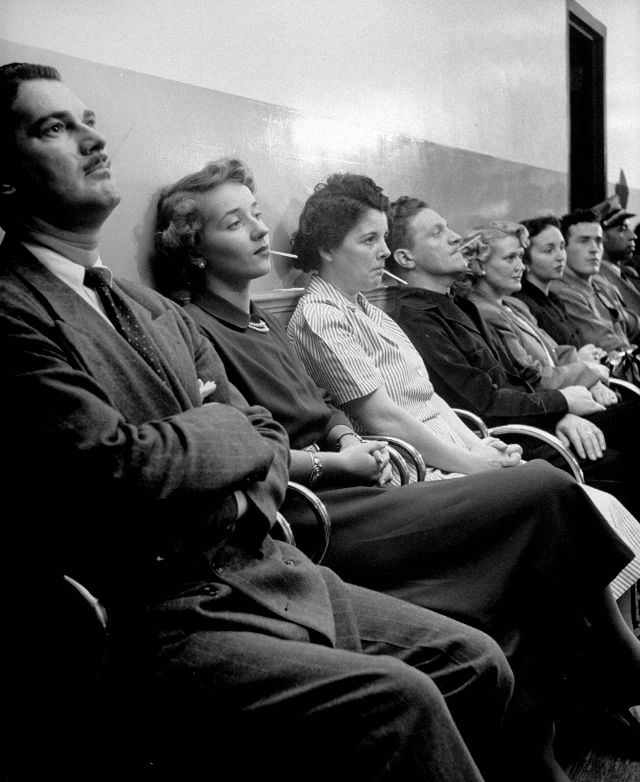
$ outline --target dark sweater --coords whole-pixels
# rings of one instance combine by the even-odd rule
[[[480,415],[489,426],[517,422],[537,426],[553,431],[557,422],[567,411],[566,398],[557,390],[536,390],[537,376],[515,366],[503,348],[491,339],[475,306],[469,301],[422,289],[408,287],[398,292],[397,304],[393,315],[422,356],[435,389],[451,406],[468,410]]]

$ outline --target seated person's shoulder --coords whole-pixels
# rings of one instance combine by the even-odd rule
[[[142,283],[123,278],[118,277],[114,280],[120,288],[129,296],[141,304],[153,309],[157,308],[163,310],[179,308],[179,305],[152,288]]]
[[[316,333],[321,332],[328,326],[344,320],[344,313],[337,303],[315,297],[309,297],[303,296],[299,301],[288,323],[287,332],[291,335],[307,328]]]
[[[153,289],[141,283],[117,277],[116,283],[130,298],[149,311],[155,322],[161,318],[168,318],[172,322],[178,323],[181,329],[193,332],[199,332],[198,326],[193,319],[186,311],[184,307]]]
[[[475,306],[485,320],[489,322],[502,322],[505,318],[501,306],[490,301],[486,298],[473,293],[469,295],[469,299]]]
[[[585,299],[584,293],[580,290],[569,281],[563,280],[553,280],[550,285],[550,293],[554,294],[559,300],[579,300],[581,301]]]
[[[535,323],[535,318],[530,308],[526,302],[518,298],[510,296],[506,296],[504,300],[505,304],[510,307],[513,311],[531,321]]]
[[[594,283],[595,283],[602,288],[612,293],[617,293],[619,289],[618,288],[617,284],[610,279],[602,272],[594,275],[592,279]]]

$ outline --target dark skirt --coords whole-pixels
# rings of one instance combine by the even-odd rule
[[[429,608],[485,630],[495,637],[509,655],[524,631],[527,635],[553,632],[556,654],[562,637],[575,642],[574,629],[582,623],[589,604],[633,557],[630,548],[619,538],[578,484],[565,472],[538,460],[520,466],[476,475],[393,488],[362,487],[318,490],[332,518],[331,543],[324,562],[348,582],[366,586]],[[293,523],[298,544],[304,549],[313,545],[313,521],[298,500],[290,499],[283,508],[284,515]]]

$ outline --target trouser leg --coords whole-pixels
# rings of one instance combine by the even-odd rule
[[[203,633],[194,634],[181,648],[172,673],[171,711],[180,714],[178,725],[171,732],[170,768],[206,767],[209,761],[217,776],[222,770],[248,773],[258,770],[277,772],[280,779],[306,777],[306,765],[320,777],[377,780],[432,780],[468,782],[482,778],[435,683],[418,671],[387,657],[374,657],[312,644],[262,637],[252,633]]]
[[[511,671],[496,644],[482,633],[419,608],[359,588],[346,593],[340,581],[327,574],[336,614],[337,649],[309,640],[292,640],[254,632],[201,630],[164,646],[161,656],[160,681],[166,711],[181,713],[179,732],[174,732],[175,747],[189,743],[192,761],[207,762],[207,735],[217,749],[213,766],[249,769],[275,766],[281,779],[307,774],[307,765],[318,774],[370,780],[482,780],[452,714],[472,744],[480,747],[485,739],[494,746],[512,686]],[[240,736],[244,742],[244,751],[234,752]],[[193,713],[207,716],[191,719]]]
[[[484,633],[443,615],[366,589],[351,586],[356,625],[350,612],[338,612],[337,630],[339,642],[351,646],[355,632],[359,632],[363,650],[369,654],[394,656],[426,674],[437,684],[471,753],[483,772],[489,776],[499,754],[505,710],[513,684],[512,672],[496,642]]]

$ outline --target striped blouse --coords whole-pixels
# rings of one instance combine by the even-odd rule
[[[395,403],[423,423],[436,435],[453,443],[465,446],[460,437],[441,415],[447,404],[436,394],[423,361],[405,333],[384,311],[370,303],[362,293],[357,294],[357,303],[351,301],[332,285],[314,274],[289,321],[287,332],[295,349],[316,384],[328,390],[336,404],[343,406],[349,402],[366,396],[382,387]]]

